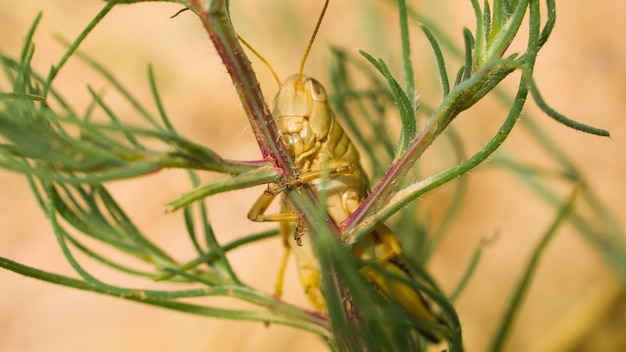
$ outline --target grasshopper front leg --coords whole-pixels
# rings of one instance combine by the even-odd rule
[[[274,290],[274,297],[279,298],[282,296],[282,290],[285,272],[290,252],[289,237],[288,231],[286,231],[284,227],[289,227],[288,222],[301,222],[296,213],[284,212],[274,214],[264,214],[267,210],[278,194],[277,189],[280,187],[276,184],[270,184],[268,187],[252,206],[247,215],[251,221],[260,222],[281,222],[280,232],[285,252],[282,259]]]
[[[252,206],[247,215],[249,220],[257,222],[297,222],[300,220],[296,213],[289,212],[282,212],[274,214],[264,214],[267,210],[278,194],[279,194],[290,186],[275,184],[269,184],[267,188]]]
[[[285,252],[280,266],[274,291],[274,296],[278,298],[282,297],[282,290],[285,272],[290,252],[294,250],[298,261],[299,275],[306,294],[318,310],[323,311],[326,305],[320,290],[321,279],[317,262],[309,236],[305,236],[307,231],[302,220],[294,211],[285,197],[281,197],[281,212],[273,214],[266,214],[267,210],[277,196],[288,189],[298,187],[320,178],[326,173],[332,177],[349,175],[354,172],[355,168],[352,164],[344,162],[331,163],[324,170],[318,169],[313,169],[302,173],[295,178],[276,184],[270,184],[266,190],[259,197],[248,212],[248,219],[257,222],[280,222],[280,232]]]
[[[300,174],[293,178],[275,185],[270,190],[270,186],[266,191],[276,195],[284,191],[289,188],[299,187],[312,181],[327,176],[329,179],[338,176],[347,176],[352,174],[356,171],[356,167],[354,164],[347,162],[333,162],[324,167],[318,164],[318,167],[308,169],[307,171]]]
[[[284,277],[290,252],[294,251],[298,260],[298,271],[300,278],[302,284],[308,297],[318,311],[323,311],[325,307],[325,301],[320,290],[321,279],[317,263],[309,236],[304,236],[305,232],[304,226],[302,221],[292,209],[284,197],[281,200],[281,206],[282,212],[275,214],[264,214],[269,206],[279,193],[274,192],[282,186],[271,184],[265,192],[258,199],[248,213],[248,218],[253,221],[276,221],[280,223],[280,233],[285,251],[279,270],[274,290],[274,297],[279,298],[282,296]]]
[[[330,178],[341,176],[346,176],[354,173],[356,167],[352,164],[347,162],[336,162],[328,164],[328,167],[323,169],[319,168],[312,169],[302,173],[295,178],[281,182],[277,184],[273,183],[268,185],[267,189],[263,193],[252,206],[247,215],[249,220],[257,222],[302,222],[296,213],[289,211],[285,211],[285,207],[282,207],[282,212],[274,214],[266,214],[267,210],[276,197],[287,189],[301,186],[321,177],[325,174]]]

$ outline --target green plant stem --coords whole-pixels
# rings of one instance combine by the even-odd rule
[[[171,299],[179,298],[204,296],[210,291],[202,289],[168,292],[134,289],[121,289],[113,286],[105,287],[88,282],[39,270],[13,261],[6,258],[0,257],[0,267],[14,272],[21,275],[64,286],[107,295],[187,313],[217,318],[251,321],[257,321],[267,323],[286,325],[312,332],[325,338],[329,338],[329,331],[328,322],[322,317],[279,302],[268,296],[263,298],[266,306],[285,307],[281,314],[275,314],[270,310],[235,310],[209,307],[175,301]],[[249,302],[254,296],[260,295],[256,291],[242,288],[238,287],[225,287],[220,293],[241,298],[245,297]]]
[[[189,0],[191,9],[199,16],[217,51],[227,69],[251,125],[264,159],[271,159],[276,166],[283,170],[292,170],[294,166],[287,154],[269,109],[261,92],[260,86],[248,59],[238,40],[227,12],[225,0],[212,0],[208,6],[205,1],[197,0]]]
[[[251,68],[250,63],[240,45],[227,13],[225,1],[221,0],[213,0],[208,8],[204,8],[203,2],[199,0],[190,0],[190,7],[200,18],[227,70],[250,122],[264,159],[272,162],[283,176],[289,179],[295,179],[297,169],[294,162],[288,155],[279,133],[263,97],[259,85]],[[315,237],[320,231],[326,231],[336,238],[340,238],[340,232],[338,227],[326,211],[323,222],[318,220],[319,209],[325,209],[320,203],[311,187],[305,185],[294,189],[288,189],[285,193],[296,212],[300,214],[311,235],[317,252]],[[322,263],[322,271],[326,267]]]
[[[209,8],[204,8],[202,0],[190,0],[190,5],[194,12],[199,16],[217,51],[226,67],[247,115],[264,158],[274,163],[280,173],[288,179],[295,179],[297,168],[293,160],[288,155],[274,121],[266,104],[256,77],[244,52],[240,45],[227,13],[225,0],[212,0]],[[315,223],[314,219],[316,212],[321,206],[314,192],[309,186],[305,185],[295,190],[289,190],[285,193],[298,213],[302,214],[303,221],[312,229],[320,225]],[[339,228],[327,214],[326,222],[328,229],[333,235],[340,237]]]
[[[481,84],[477,74],[456,87],[451,91],[450,95],[459,94],[459,98],[446,99],[443,104],[434,113],[429,122],[403,155],[393,163],[387,173],[361,205],[340,227],[344,230],[349,243],[355,243],[361,237],[405,205],[422,194],[443,184],[467,172],[485,160],[503,143],[517,121],[523,107],[528,90],[526,80],[522,77],[516,98],[507,118],[495,136],[481,150],[465,161],[448,170],[411,185],[404,189],[397,192],[389,201],[385,203],[395,188],[396,182],[402,178],[448,124],[460,111],[456,110],[456,106],[451,103],[460,98],[474,87]],[[381,202],[386,205],[380,207]],[[397,202],[401,200],[401,204]]]
[[[380,204],[385,203],[394,190],[396,182],[403,177],[433,141],[460,112],[468,108],[495,86],[496,82],[485,82],[492,74],[504,76],[521,65],[511,59],[495,59],[497,51],[492,51],[490,55],[491,61],[484,65],[468,79],[456,86],[433,114],[427,125],[398,160],[392,164],[388,172],[354,213],[339,226],[345,231],[347,242],[353,243],[407,203],[395,204],[393,199],[381,209]],[[523,64],[525,73],[520,80],[520,86],[512,107],[506,120],[496,135],[487,145],[468,160],[441,174],[435,175],[442,183],[436,182],[437,186],[465,173],[482,162],[498,148],[510,132],[518,118],[529,90],[529,81],[537,54],[540,48],[540,20],[537,0],[531,0],[530,5],[530,34]],[[506,33],[500,33],[495,44],[502,46],[502,38],[510,38],[517,29],[525,12],[525,6],[518,5],[512,19],[512,25],[506,28]],[[414,194],[406,198],[412,200],[418,196]],[[406,190],[402,190],[395,195],[397,196]],[[392,209],[391,213],[385,212]],[[408,187],[413,188],[416,184]]]

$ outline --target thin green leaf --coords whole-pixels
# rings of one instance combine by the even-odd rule
[[[482,64],[484,59],[482,55],[485,51],[487,44],[486,37],[488,33],[485,31],[484,16],[480,7],[478,0],[470,0],[474,11],[474,15],[476,20],[476,28],[474,37],[475,41],[472,50],[475,56],[475,66],[478,66]],[[466,48],[467,51],[467,45]]]
[[[547,19],[539,39],[539,47],[543,47],[550,35],[554,27],[556,20],[556,13],[555,0],[546,0],[547,12]]]
[[[0,100],[5,99],[26,99],[34,101],[40,101],[44,99],[44,97],[40,95],[25,93],[27,94],[22,93],[8,92],[9,93],[0,92]]]
[[[502,30],[497,33],[489,44],[486,52],[484,56],[486,61],[492,60],[494,58],[502,56],[517,34],[525,16],[529,1],[530,0],[519,0],[511,15],[507,15],[506,24],[501,28]],[[540,25],[541,18],[531,15],[529,20],[534,28]],[[539,50],[542,46],[537,46],[535,50]]]
[[[53,81],[58,73],[69,59],[76,51],[79,46],[89,34],[96,26],[120,0],[112,0],[107,2],[107,3],[103,8],[90,22],[74,41],[73,43],[69,45],[68,49],[58,63],[51,68],[43,88],[42,96],[46,96],[51,87]]]
[[[466,70],[466,66],[462,64],[456,74],[454,82],[453,87],[455,87],[461,83],[465,74]]]
[[[168,117],[159,94],[156,82],[155,74],[152,65],[148,65],[148,75],[150,86],[151,91],[160,116],[164,126],[168,131],[172,133],[176,133],[176,132],[169,118]]]
[[[87,256],[117,271],[135,276],[149,278],[154,276],[153,273],[143,271],[131,268],[126,265],[119,264],[108,258],[104,256],[99,254],[93,250],[84,245],[75,238],[68,235],[66,237],[68,241]]]
[[[551,117],[558,122],[566,126],[582,132],[588,133],[599,136],[610,137],[610,133],[606,130],[587,125],[573,120],[568,118],[564,115],[558,112],[549,106],[545,101],[541,95],[533,79],[529,80],[530,91],[534,99],[537,104],[547,115]]]
[[[404,77],[405,81],[404,90],[409,98],[412,106],[412,110],[416,110],[412,103],[416,95],[415,92],[413,66],[411,58],[411,52],[408,25],[408,19],[406,5],[406,0],[397,0],[400,30],[400,35],[402,51],[402,58],[404,70]]]
[[[278,179],[278,172],[273,168],[262,167],[255,170],[240,174],[236,176],[226,176],[199,186],[175,199],[166,203],[166,211],[169,212],[175,211],[192,203],[203,199],[209,196],[223,192],[250,187],[264,183],[276,182]]]
[[[452,292],[450,293],[449,298],[451,302],[455,302],[461,294],[469,282],[475,271],[481,258],[483,246],[481,243],[476,249],[473,254],[469,264],[461,278]]]
[[[431,31],[424,25],[420,23],[420,27],[426,36],[430,43],[436,58],[437,64],[439,71],[442,87],[443,93],[443,97],[447,96],[450,90],[450,86],[445,64],[445,61],[440,47],[435,37]]]
[[[391,91],[395,103],[398,109],[402,124],[402,131],[396,149],[396,158],[404,152],[409,144],[415,137],[417,133],[417,128],[413,106],[410,99],[397,82],[382,59],[376,60],[369,54],[363,51],[358,51],[369,61],[370,61],[385,78]]]
[[[432,232],[430,242],[426,251],[423,255],[424,264],[436,249],[443,239],[445,235],[450,233],[449,229],[462,209],[464,203],[464,199],[467,195],[468,179],[464,177],[459,177],[455,182],[456,187],[448,209],[446,209],[444,217],[441,221],[439,227]],[[467,158],[460,134],[453,126],[450,126],[446,134],[454,152],[454,159],[457,164],[460,163]]]
[[[130,105],[152,126],[158,130],[166,130],[163,126],[157,122],[157,120],[130,92],[109,70],[105,69],[102,65],[85,53],[77,49],[77,47],[73,47],[74,44],[70,44],[63,38],[58,37],[56,38],[61,44],[70,45],[67,51],[75,55],[103,76],[108,83],[127,100]]]
[[[464,28],[463,33],[464,37],[465,49],[465,56],[464,67],[465,69],[462,80],[464,81],[468,79],[472,74],[472,70],[474,69],[472,52],[473,54],[475,47],[474,44],[474,40],[473,35],[469,29]]]
[[[194,247],[199,254],[203,254],[205,252],[202,248],[198,239],[198,236],[195,227],[196,222],[193,213],[193,208],[188,206],[183,208],[183,215],[187,232],[188,235]]]
[[[55,274],[32,268],[5,258],[0,257],[0,267],[4,268],[22,275],[68,287],[104,294],[173,310],[197,315],[227,319],[255,321],[291,326],[312,332],[328,339],[329,335],[327,324],[324,320],[311,315],[306,316],[302,312],[298,315],[293,314],[289,316],[276,314],[268,310],[236,310],[216,308],[170,300],[174,298],[195,297],[207,294],[206,289],[171,292],[154,291],[137,289],[118,289],[110,290],[105,286],[97,285],[93,283]],[[252,296],[250,291],[240,288],[227,288],[222,289],[226,293]],[[278,303],[274,303],[278,310],[284,311],[288,306]],[[269,297],[267,301],[274,301]],[[291,308],[291,312],[298,313]]]
[[[484,28],[485,42],[489,42],[491,35],[491,12],[489,0],[484,0],[483,5],[483,24]]]
[[[513,296],[510,301],[500,323],[494,338],[488,350],[494,352],[501,351],[505,343],[511,328],[514,323],[524,298],[529,289],[534,274],[543,256],[548,244],[554,237],[560,227],[572,212],[576,199],[580,191],[580,187],[576,186],[568,198],[563,204],[555,219],[533,251],[530,259],[522,275],[513,292]]]

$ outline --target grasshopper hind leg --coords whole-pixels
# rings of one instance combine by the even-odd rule
[[[289,255],[290,257],[291,248],[289,244],[289,224],[285,222],[280,222],[280,232],[284,249],[284,254],[279,267],[279,271],[277,277],[274,289],[274,296],[276,299],[280,299],[282,295],[284,282],[285,273],[288,263]]]

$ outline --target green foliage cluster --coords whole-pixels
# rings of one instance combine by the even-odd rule
[[[457,184],[457,191],[441,230],[428,237],[412,216],[399,210],[413,206],[417,197],[467,173],[494,153],[516,125],[529,93],[545,113],[570,128],[607,137],[606,131],[572,121],[547,106],[533,80],[533,69],[537,55],[553,29],[556,13],[554,0],[546,0],[547,20],[542,24],[539,0],[517,0],[471,1],[476,17],[476,29],[462,32],[465,43],[463,62],[452,79],[441,46],[451,42],[435,24],[408,6],[404,0],[397,0],[403,64],[402,79],[397,79],[385,62],[364,51],[361,58],[335,47],[330,80],[334,108],[372,166],[373,179],[380,180],[358,210],[343,224],[334,224],[322,206],[325,194],[316,195],[306,187],[285,193],[311,229],[323,274],[323,286],[328,304],[328,316],[290,305],[241,281],[226,256],[230,250],[277,235],[277,231],[253,234],[231,243],[221,244],[212,227],[204,205],[211,195],[294,177],[296,170],[285,150],[249,62],[230,22],[227,0],[172,0],[198,16],[229,72],[265,159],[251,162],[224,159],[218,153],[179,135],[165,112],[151,68],[147,71],[158,115],[154,116],[109,72],[76,48],[107,13],[118,4],[140,1],[109,1],[76,40],[69,44],[65,56],[44,76],[32,71],[29,63],[35,53],[32,38],[40,18],[35,19],[19,58],[0,53],[3,71],[11,87],[0,87],[0,167],[22,173],[29,180],[32,190],[53,226],[60,248],[80,278],[76,279],[32,268],[2,257],[0,266],[16,273],[63,285],[199,315],[288,325],[320,335],[333,350],[424,351],[426,343],[414,328],[424,322],[396,318],[403,313],[390,302],[379,306],[367,304],[380,295],[360,274],[361,264],[350,253],[348,247],[392,215],[399,214],[397,221],[419,235],[417,253],[403,253],[416,276],[412,282],[381,270],[392,280],[402,280],[429,297],[449,326],[448,343],[450,351],[463,350],[461,326],[453,305],[480,259],[480,247],[454,291],[446,295],[423,267],[462,205],[465,186],[462,177]],[[626,252],[618,226],[584,182],[580,173],[531,120],[522,122],[553,157],[562,176],[571,181],[572,195],[564,199],[546,185],[541,170],[496,153],[493,160],[521,177],[534,192],[554,205],[555,217],[529,261],[491,345],[493,351],[501,350],[542,253],[560,225],[567,219],[601,251],[609,263],[626,279]],[[177,261],[135,226],[107,189],[107,181],[138,177],[165,168],[186,169],[196,188],[167,204],[171,212],[182,208],[189,240],[198,255],[183,263]],[[80,56],[105,78],[135,108],[146,124],[141,127],[126,124],[92,88],[92,106],[81,115],[53,88],[56,75],[72,55]],[[497,133],[476,153],[466,156],[454,128],[454,119],[495,89],[510,108]],[[420,33],[408,27],[410,20],[418,21],[438,63],[442,100],[436,107],[418,106],[408,34]],[[195,284],[194,288],[181,290],[144,290],[120,287],[99,280],[88,272],[75,257],[76,251],[112,268],[140,278],[166,282]],[[457,152],[455,166],[414,183],[397,182],[410,172],[426,149],[442,135],[449,139]],[[145,263],[150,270],[134,268],[99,253],[85,244],[84,237],[95,239]],[[187,297],[229,296],[254,304],[252,309],[237,310],[190,303]],[[385,134],[383,115],[390,109],[396,109],[403,125],[399,141]],[[517,93],[511,98],[498,91],[499,83],[514,71],[521,71]],[[593,226],[589,216],[572,210],[575,201],[588,202],[603,220],[604,228]],[[512,54],[507,50],[526,21],[528,26],[526,51]],[[347,316],[344,303],[347,291],[361,315],[359,324]],[[223,177],[206,184],[198,184],[197,171],[221,172]],[[95,123],[90,117],[98,109],[110,118],[107,123]],[[418,129],[418,114],[430,111],[426,125]],[[354,84],[354,72],[367,79],[366,87]]]

